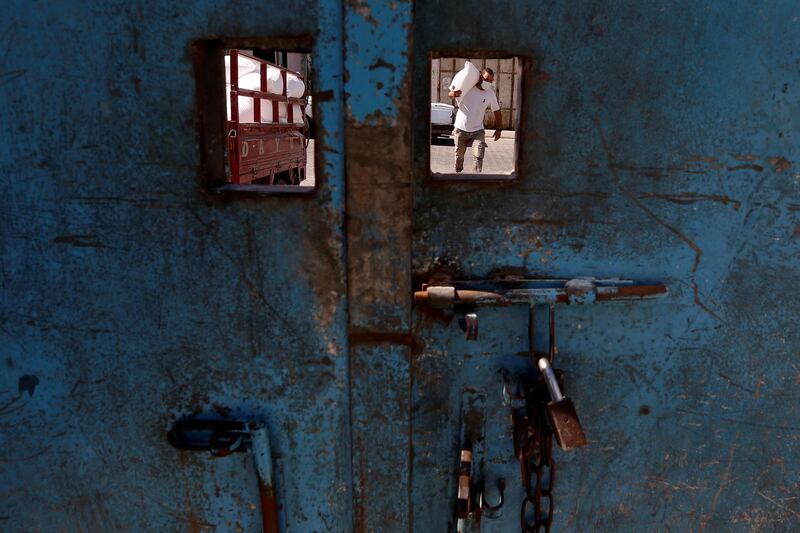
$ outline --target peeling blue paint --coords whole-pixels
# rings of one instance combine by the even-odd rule
[[[383,1],[365,1],[359,0],[348,9],[345,18],[345,30],[348,36],[346,72],[347,112],[357,122],[367,124],[395,124],[400,109],[403,105],[400,96],[400,88],[408,71],[410,52],[405,45],[409,28],[412,23],[413,3],[408,1],[387,2]]]

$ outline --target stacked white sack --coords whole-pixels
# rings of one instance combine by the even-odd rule
[[[260,65],[245,57],[239,56],[238,86],[243,89],[252,90],[261,90],[260,69]],[[283,80],[279,69],[271,66],[267,66],[267,92],[278,95],[283,94]],[[230,86],[229,56],[225,56],[226,60],[226,85]]]
[[[260,90],[260,64],[251,59],[240,55],[238,58],[238,67],[239,87],[251,90]],[[267,92],[278,95],[283,94],[283,80],[280,69],[267,65]],[[299,98],[303,96],[305,92],[305,84],[297,75],[290,72],[287,75],[287,96],[291,98]],[[230,84],[230,56],[225,56],[226,76],[226,84]]]
[[[253,98],[241,96],[238,97],[239,117],[239,123],[251,123],[255,122],[253,105]],[[271,101],[261,100],[261,123],[273,123],[273,105]],[[288,118],[287,103],[281,101],[278,105],[279,109],[279,123],[288,124]],[[293,123],[298,124],[303,124],[303,116],[302,107],[298,104],[292,104],[293,110]],[[230,86],[226,86],[226,103],[227,119],[231,120],[230,97]]]
[[[480,73],[476,66],[469,61],[466,61],[463,69],[458,72],[454,77],[449,88],[454,91],[459,90],[462,92],[461,97],[466,96],[469,92],[477,83],[480,78]]]
[[[253,90],[261,90],[260,69],[260,64],[246,57],[239,55],[237,64],[239,77],[237,86],[242,89]],[[283,80],[280,69],[267,65],[267,92],[278,95],[283,94]],[[253,101],[252,97],[238,96],[239,122],[254,122]],[[305,84],[295,74],[287,73],[287,95],[291,98],[301,98],[305,92]],[[273,106],[270,100],[261,100],[261,122],[268,123],[273,123]],[[226,97],[227,119],[231,120],[230,99],[230,56],[225,56],[226,76]],[[303,124],[302,107],[298,104],[293,104],[293,123]],[[279,107],[279,123],[288,123],[287,103],[280,102]]]
[[[262,100],[261,105],[261,112],[262,122],[266,122],[271,123],[273,120],[273,106],[271,101]],[[288,118],[287,103],[283,102],[278,103],[279,113],[279,123],[288,124]],[[303,122],[302,110],[300,104],[292,104],[293,108],[293,123],[298,124],[302,124]]]
[[[280,69],[271,66],[267,66],[267,92],[279,95],[283,93],[283,78]]]
[[[305,91],[305,85],[303,81],[296,75],[291,73],[287,73],[287,96],[290,98],[300,98],[304,95]]]
[[[239,96],[238,100],[239,122],[243,123],[247,122],[254,123],[253,98],[248,97]],[[226,85],[226,101],[227,119],[231,120],[230,89],[230,85]],[[263,119],[263,111],[262,113],[262,121]]]
[[[237,73],[240,78],[245,75],[250,73],[259,71],[259,63],[239,54],[237,64]],[[225,65],[226,84],[230,84],[230,56],[228,55],[224,56]]]

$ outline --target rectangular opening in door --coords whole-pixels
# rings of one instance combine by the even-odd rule
[[[283,50],[227,49],[225,53],[225,98],[227,129],[227,175],[231,184],[261,185],[278,185],[308,187],[314,187],[313,143],[310,127],[313,116],[309,93],[311,55],[301,53],[291,53]]]
[[[458,180],[506,180],[514,178],[517,170],[518,139],[521,93],[522,63],[519,57],[479,57],[475,58],[437,57],[431,58],[430,73],[431,86],[430,111],[430,172],[435,179]]]
[[[312,96],[314,81],[310,40],[297,38],[297,48],[282,47],[283,41],[273,43],[269,40],[202,40],[194,42],[195,68],[197,82],[198,120],[201,136],[202,176],[208,191],[217,192],[268,194],[303,193],[313,191],[318,178],[315,168],[314,114]]]

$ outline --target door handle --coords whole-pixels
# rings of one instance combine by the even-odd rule
[[[247,421],[224,419],[199,419],[185,418],[176,422],[167,434],[168,441],[176,448],[189,451],[206,451],[216,457],[224,457],[236,452],[252,452],[258,481],[262,523],[262,533],[278,533],[279,529],[278,509],[273,478],[273,467],[269,433],[266,423],[262,421]]]

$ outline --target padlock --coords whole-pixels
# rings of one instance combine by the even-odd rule
[[[553,400],[547,404],[547,411],[557,442],[563,450],[569,450],[586,445],[587,441],[572,401],[562,395],[554,372],[547,358],[540,358],[538,364]]]

